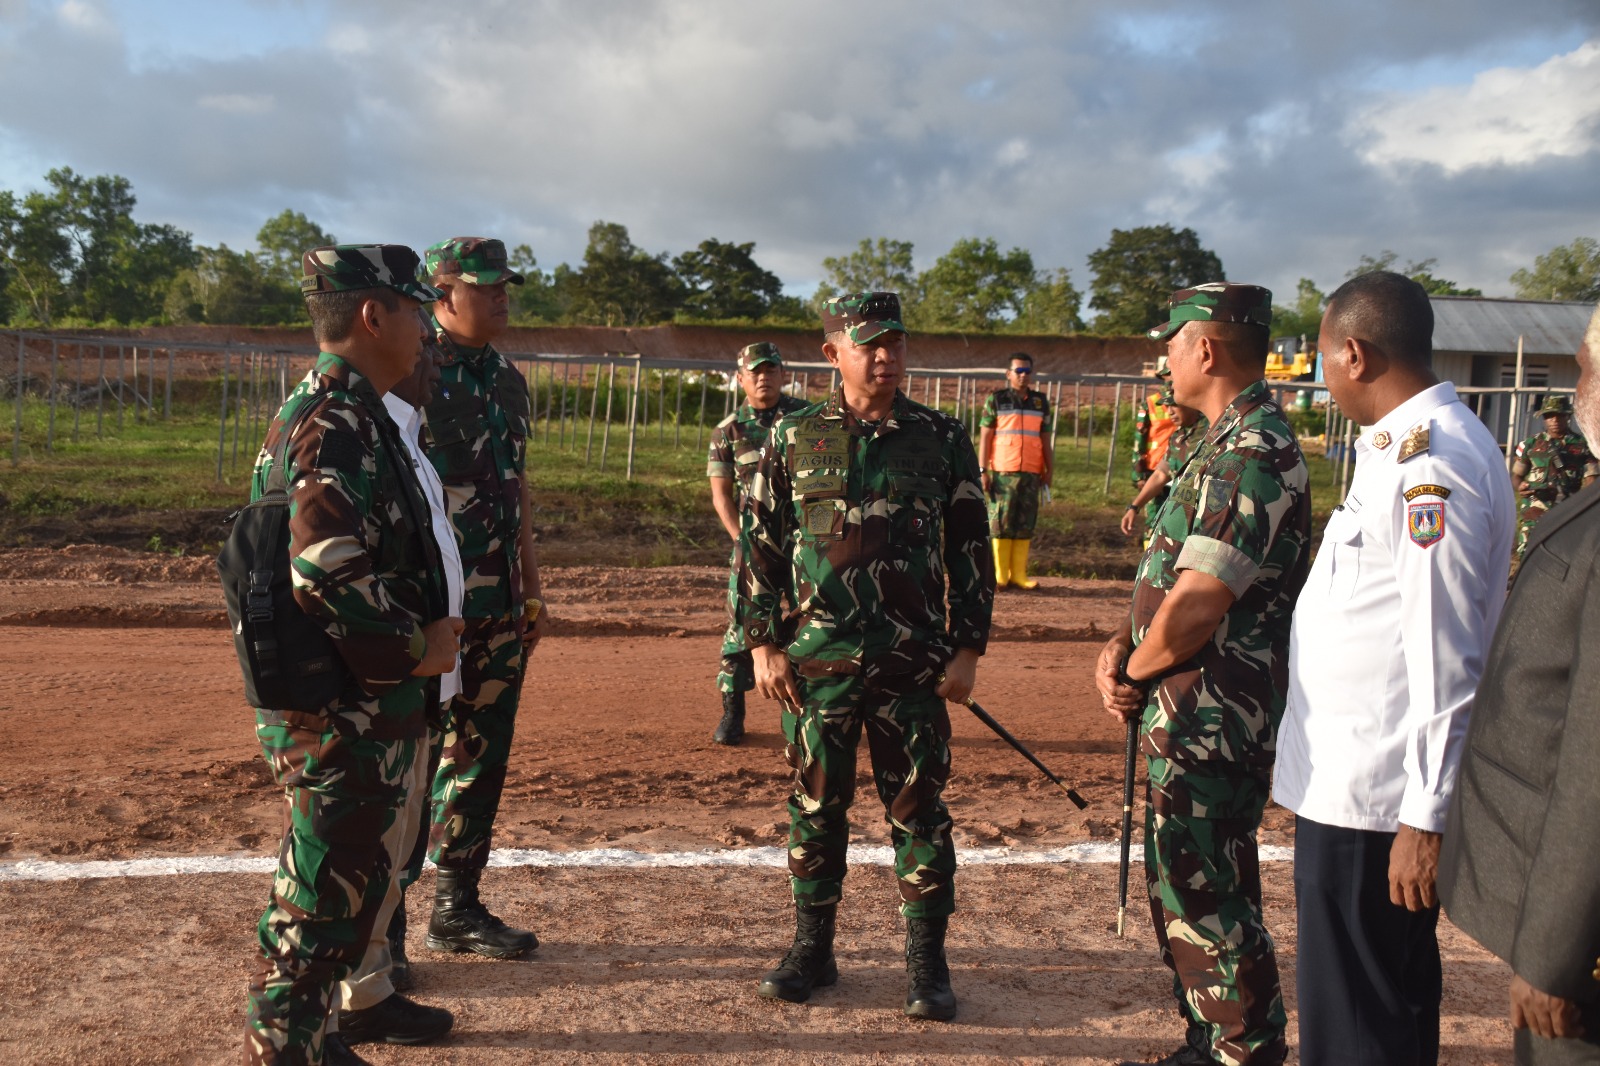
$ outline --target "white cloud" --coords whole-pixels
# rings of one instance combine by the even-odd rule
[[[86,0],[65,0],[57,10],[57,16],[63,25],[79,32],[98,35],[111,35],[115,33],[114,25],[103,10],[97,5]]]
[[[1348,132],[1363,143],[1362,156],[1376,165],[1434,164],[1451,176],[1473,168],[1503,165],[1515,167],[1534,167],[1553,157],[1574,158],[1596,151],[1600,140],[1600,42],[1590,41],[1572,52],[1552,58],[1533,68],[1498,68],[1481,72],[1465,86],[1439,86],[1412,93],[1388,95],[1355,115]]]
[[[233,115],[264,114],[273,110],[275,103],[274,96],[265,93],[257,94],[234,93],[236,94],[211,94],[200,97],[198,103],[200,107]]]

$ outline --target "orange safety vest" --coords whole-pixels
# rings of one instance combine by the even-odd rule
[[[1042,393],[1033,391],[1023,400],[1015,390],[1007,388],[995,392],[992,397],[996,412],[991,470],[1003,473],[1020,472],[1042,474],[1045,469],[1043,430],[1049,404]]]
[[[1161,392],[1151,392],[1147,398],[1148,435],[1145,451],[1145,470],[1154,472],[1165,457],[1170,437],[1177,425],[1174,413],[1160,401]]]

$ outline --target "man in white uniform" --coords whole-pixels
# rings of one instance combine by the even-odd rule
[[[1438,1058],[1441,983],[1435,883],[1441,840],[1473,697],[1500,611],[1515,527],[1514,502],[1502,455],[1488,430],[1431,371],[1432,310],[1422,286],[1398,274],[1377,271],[1350,280],[1331,296],[1319,336],[1328,390],[1343,412],[1363,426],[1350,491],[1331,517],[1292,621],[1289,704],[1279,733],[1274,799],[1296,814],[1295,881],[1297,902],[1300,1059],[1303,1064],[1433,1064]]]
[[[341,1015],[338,1029],[350,1045],[364,1042],[419,1043],[432,1039],[440,1025],[448,1028],[446,1012],[413,1002],[399,993],[411,986],[409,963],[404,953],[403,876],[395,876],[374,922],[372,936],[361,964],[340,986]],[[448,606],[453,618],[462,615],[463,573],[458,546],[448,518],[441,480],[421,449],[422,407],[432,398],[440,380],[439,351],[428,330],[429,341],[412,374],[383,396],[384,407],[396,426],[418,480],[428,500],[433,536],[438,545],[446,581]],[[393,870],[407,869],[425,834],[425,814],[431,776],[427,745],[418,745],[418,754],[408,772],[406,802],[383,841]],[[451,670],[440,675],[439,707],[445,706],[461,687],[460,654]],[[437,729],[439,714],[430,714],[430,729]]]

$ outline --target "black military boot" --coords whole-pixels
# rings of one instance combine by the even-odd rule
[[[796,906],[796,929],[791,947],[778,966],[764,977],[758,989],[759,996],[798,1003],[808,1000],[813,988],[831,986],[837,982],[838,972],[833,951],[837,903],[814,907]]]
[[[906,1016],[944,1021],[955,1018],[957,1003],[951,988],[950,973],[945,954],[944,945],[948,918],[908,918],[905,950],[908,979],[908,991],[904,1007]]]
[[[409,990],[413,985],[410,962],[405,952],[406,918],[403,897],[391,918],[386,935],[391,961],[390,977],[392,986],[397,993]]]
[[[713,741],[718,744],[733,746],[739,745],[745,735],[745,697],[743,692],[722,693],[723,715],[713,734]]]
[[[1205,1027],[1191,1021],[1187,1023],[1185,1045],[1168,1055],[1153,1062],[1124,1061],[1118,1066],[1219,1066],[1219,1061],[1211,1054],[1208,1034]]]
[[[429,1043],[447,1034],[453,1025],[453,1015],[447,1010],[420,1004],[398,993],[394,993],[374,1006],[357,1010],[339,1012],[339,1034],[347,1044],[380,1043],[403,1045],[417,1045]]]
[[[325,1037],[322,1061],[326,1066],[371,1066],[370,1062],[353,1051],[340,1033],[330,1033]]]
[[[452,870],[440,869],[437,874],[436,893],[426,943],[430,950],[457,952],[471,951],[490,958],[503,959],[514,958],[537,948],[539,942],[533,933],[510,927],[489,912],[479,899],[478,885],[483,870]]]

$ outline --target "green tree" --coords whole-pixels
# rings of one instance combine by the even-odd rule
[[[903,315],[911,316],[918,300],[917,281],[913,265],[913,243],[880,237],[875,239],[862,239],[856,250],[844,256],[825,258],[822,263],[825,277],[810,301],[815,314],[829,298],[845,293],[868,291],[893,291],[900,295]]]
[[[57,314],[66,311],[69,298],[66,280],[72,264],[72,245],[62,229],[59,206],[42,193],[31,193],[20,199],[10,191],[0,191],[0,253],[7,266],[5,281],[9,321],[51,327]]]
[[[181,271],[168,286],[164,303],[165,317],[170,321],[241,325],[270,325],[294,323],[304,319],[304,304],[297,285],[292,288],[271,272],[260,256],[231,250],[225,244],[215,248],[205,247],[197,248],[197,261],[194,267]]]
[[[630,326],[668,321],[682,302],[682,285],[667,263],[665,254],[653,256],[633,244],[625,226],[599,220],[590,228],[583,267],[563,280],[570,293],[571,316],[575,322],[616,326]]]
[[[1320,325],[1326,297],[1310,278],[1302,278],[1298,280],[1295,303],[1288,306],[1273,306],[1272,335],[1277,336],[1306,336],[1313,345],[1320,331]]]
[[[1100,334],[1138,334],[1164,318],[1168,299],[1175,290],[1225,278],[1222,263],[1215,253],[1203,247],[1193,229],[1175,230],[1169,223],[1126,230],[1112,229],[1107,245],[1090,254],[1088,261],[1094,276],[1090,306],[1099,313],[1092,326]]]
[[[1568,245],[1558,246],[1543,255],[1536,257],[1533,270],[1518,269],[1510,278],[1518,297],[1524,299],[1563,300],[1593,303],[1600,300],[1600,242],[1588,237],[1577,237]]]
[[[781,293],[781,283],[776,275],[760,267],[752,258],[754,243],[733,244],[712,238],[702,241],[698,247],[674,258],[673,267],[686,289],[682,308],[692,317],[709,320],[760,319],[766,315],[773,302]]]
[[[1001,254],[995,239],[963,238],[916,281],[920,298],[914,314],[918,327],[985,332],[997,330],[1021,312],[1025,294],[1036,284],[1031,254],[1020,247]]]
[[[525,284],[507,286],[511,304],[511,319],[513,324],[523,326],[556,324],[566,320],[569,302],[558,285],[556,278],[540,269],[531,247],[521,243],[508,251],[508,265],[524,276]],[[564,275],[571,275],[565,264],[556,269]]]
[[[1070,280],[1070,272],[1065,268],[1057,268],[1052,271],[1040,273],[1024,297],[1020,311],[1008,328],[1009,332],[1043,335],[1061,335],[1083,331],[1084,325],[1081,316],[1082,296]]]
[[[286,209],[262,224],[256,238],[260,256],[267,274],[295,287],[296,293],[302,273],[302,257],[304,252],[313,248],[337,244],[338,240],[300,212]]]
[[[1363,274],[1382,270],[1395,271],[1419,283],[1428,294],[1444,296],[1483,296],[1482,289],[1458,287],[1453,281],[1435,276],[1432,272],[1437,267],[1437,258],[1431,258],[1412,262],[1402,269],[1396,267],[1398,257],[1393,251],[1387,249],[1378,256],[1363,255],[1356,266],[1346,273],[1346,278],[1353,278]]]

